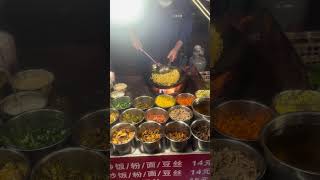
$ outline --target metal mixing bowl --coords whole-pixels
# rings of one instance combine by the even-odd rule
[[[189,125],[184,122],[180,121],[176,121],[166,124],[165,129],[165,135],[169,143],[171,151],[178,152],[182,152],[186,151],[189,143],[189,139],[191,138],[191,131]],[[181,141],[177,141],[168,137],[168,134],[174,131],[185,132],[187,135],[188,136],[186,140]]]
[[[3,99],[0,104],[1,111],[3,114],[4,119],[9,119],[17,115],[30,110],[41,109],[46,107],[48,103],[48,98],[42,94],[38,92],[28,91],[24,91],[16,93],[15,93],[8,96]],[[12,114],[6,111],[6,107],[13,104],[17,104],[24,101],[24,98],[29,98],[38,99],[42,101],[43,103],[43,105],[39,104],[34,104],[32,108],[27,109],[26,111],[22,111],[17,114]],[[30,101],[29,103],[31,103]]]
[[[258,175],[257,180],[258,180],[262,179],[264,175],[266,170],[266,166],[265,161],[262,155],[256,150],[250,146],[246,144],[239,141],[228,139],[213,139],[212,141],[211,139],[213,146],[213,152],[223,150],[221,149],[227,148],[231,150],[239,151],[243,153],[249,158],[255,162],[255,167],[256,165]]]
[[[48,155],[39,161],[35,166],[32,171],[30,180],[38,180],[43,178],[39,177],[40,173],[42,169],[50,164],[50,163],[59,162],[61,163],[61,169],[73,169],[82,172],[89,172],[93,174],[98,179],[107,179],[107,172],[108,166],[107,157],[97,152],[83,149],[81,148],[67,148],[52,153]]]
[[[0,148],[0,167],[2,167],[5,163],[12,162],[18,162],[24,164],[22,165],[26,167],[26,173],[23,179],[23,180],[27,180],[29,177],[30,171],[31,169],[30,164],[26,157],[23,154],[12,149],[4,149]]]
[[[29,69],[31,70],[27,70],[19,72],[14,76],[12,84],[13,88],[16,91],[37,91],[44,94],[46,96],[48,96],[50,94],[53,84],[53,82],[55,78],[53,74],[53,73],[46,71],[48,70],[40,69]],[[33,78],[34,77],[44,77],[46,81],[43,86],[40,86],[36,89],[30,89],[22,88],[18,87],[17,81],[19,80],[23,80],[31,78]]]
[[[62,112],[57,110],[47,109],[36,110],[28,111],[17,116],[11,119],[4,124],[2,130],[3,136],[7,139],[6,146],[10,147],[19,151],[27,154],[31,160],[35,161],[48,153],[61,147],[67,140],[70,134],[71,120]],[[53,128],[60,128],[66,130],[66,134],[64,138],[57,142],[52,142],[52,144],[40,148],[34,149],[25,149],[27,148],[17,146],[14,142],[15,136],[25,136],[30,130],[42,128]]]
[[[183,109],[185,110],[191,115],[189,119],[187,119],[184,121],[182,121],[188,124],[190,124],[192,120],[193,116],[193,113],[191,109],[185,106],[179,105],[178,105],[171,107],[168,111],[169,116],[172,120],[176,121],[180,121],[179,120],[174,118],[169,114],[174,110],[179,109]]]
[[[155,122],[155,121],[148,119],[148,115],[151,114],[161,114],[165,116],[166,117],[164,122],[160,124],[165,125],[169,118],[169,114],[168,113],[165,109],[157,107],[153,107],[155,108],[152,108],[146,111],[145,113],[145,117],[146,121],[148,121]]]
[[[89,132],[87,131],[92,131],[96,129],[101,129],[104,127],[108,127],[108,126],[109,110],[105,109],[103,109],[88,114],[84,116],[77,122],[75,127],[73,130],[73,134],[72,138],[75,144],[79,145],[79,146],[84,148],[93,150],[98,151],[103,153],[107,153],[110,147],[108,145],[107,149],[104,149],[92,147],[86,146],[88,145],[81,144],[81,136]],[[105,142],[110,142],[110,140],[106,138]]]
[[[129,123],[137,126],[141,124],[144,120],[145,113],[143,113],[145,112],[141,110],[136,108],[132,108],[128,109],[121,113],[120,118],[119,117],[120,122],[127,123]],[[136,115],[141,115],[141,119],[137,122],[128,122],[124,121],[123,117],[125,113],[130,113]]]
[[[136,98],[133,100],[133,105],[134,107],[140,109],[135,105],[139,102],[141,102],[149,105],[149,107],[142,109],[140,110],[146,110],[153,107],[154,105],[154,99],[152,97],[148,96],[140,96]]]
[[[289,127],[294,126],[301,128],[303,128],[303,125],[315,125],[319,126],[320,112],[299,112],[295,113],[289,113],[278,117],[273,120],[266,125],[261,134],[261,143],[263,147],[265,156],[271,173],[274,179],[279,179],[302,180],[320,180],[320,172],[313,172],[301,169],[288,164],[285,162],[277,158],[272,152],[270,148],[267,144],[268,140],[274,133],[283,132]],[[297,141],[297,145],[299,145],[299,141]]]
[[[164,136],[164,130],[162,125],[158,123],[154,122],[144,122],[138,127],[137,132],[137,138],[139,141],[142,147],[142,150],[147,153],[151,154],[158,153],[162,151],[163,145],[162,141]],[[151,130],[154,129],[160,129],[160,139],[157,140],[153,142],[146,142],[142,141],[141,136],[143,135],[141,135],[143,131],[147,130],[147,129]]]
[[[263,112],[267,118],[268,117],[270,122],[275,115],[275,114],[273,110],[266,106],[257,102],[245,100],[231,100],[233,101],[228,101],[221,104],[214,109],[214,121],[215,123],[219,120],[223,121],[227,121],[227,119],[221,119],[225,117],[226,116],[222,116],[222,114],[231,115],[231,113],[239,113],[248,115],[248,117],[255,114],[258,110]],[[246,139],[230,135],[227,134],[216,127],[216,124],[214,124],[215,131],[224,137],[232,139],[250,143],[254,143],[259,139]],[[261,131],[262,129],[264,127],[261,127]]]
[[[195,133],[193,129],[198,126],[203,124],[209,127],[210,129],[210,121],[209,121],[205,119],[199,119],[197,120],[192,123],[190,129],[191,127],[191,132],[193,136],[193,144],[196,150],[197,149],[201,151],[209,151],[210,149],[210,140],[208,141],[204,141],[206,140],[201,139],[195,135]]]
[[[136,127],[133,125],[129,123],[119,123],[111,128],[110,134],[110,138],[113,138],[112,137],[114,132],[122,128],[128,128],[132,131],[134,132],[134,136],[128,142],[121,144],[114,144],[111,142],[113,149],[112,148],[113,153],[119,155],[123,155],[131,153],[134,149],[136,144],[135,143]],[[109,139],[111,140],[113,139]]]
[[[210,121],[210,114],[209,116],[204,114],[199,113],[194,107],[198,105],[200,103],[204,101],[208,101],[209,103],[208,103],[210,107],[210,99],[211,98],[198,98],[194,100],[192,105],[192,109],[194,113],[194,114],[196,117],[206,119]]]

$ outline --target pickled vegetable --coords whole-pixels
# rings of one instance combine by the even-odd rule
[[[180,141],[178,142],[184,141],[188,139],[188,137],[187,133],[180,131],[175,131],[168,133],[168,137],[173,140],[176,141]]]
[[[144,142],[149,142],[149,143],[158,141],[161,137],[160,128],[156,128],[154,129],[148,129],[144,130],[141,134],[141,140]]]
[[[128,128],[122,128],[118,130],[117,130],[114,132],[113,132],[111,140],[112,144],[115,144],[116,145],[128,143],[130,141],[134,138],[135,132]]]
[[[133,123],[137,123],[141,121],[144,117],[144,113],[142,112],[140,112],[132,110],[133,111],[129,110],[127,111],[122,114],[122,118],[121,120],[122,122]]]

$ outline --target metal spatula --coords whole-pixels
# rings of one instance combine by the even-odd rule
[[[166,73],[170,71],[170,68],[167,66],[163,65],[159,63],[153,58],[151,58],[153,57],[149,55],[145,50],[141,49],[139,50],[145,55],[156,65],[159,70],[157,70],[161,73]]]

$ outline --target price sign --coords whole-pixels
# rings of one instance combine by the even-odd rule
[[[133,180],[137,179],[142,180],[201,180],[210,180],[210,153],[206,154],[192,154],[172,155],[150,156],[143,156],[121,157],[112,157],[110,164],[110,179],[116,180],[127,179]]]

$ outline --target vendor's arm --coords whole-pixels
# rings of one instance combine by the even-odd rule
[[[130,30],[129,28],[129,33],[131,42],[133,47],[137,50],[142,50],[143,48],[143,46],[140,40],[140,39],[137,34],[133,28],[131,28]]]
[[[182,8],[183,17],[182,24],[180,28],[179,34],[175,45],[169,53],[167,58],[171,61],[173,61],[176,59],[179,52],[184,43],[186,42],[192,31],[192,10],[189,1],[176,1],[178,2],[178,6]]]

